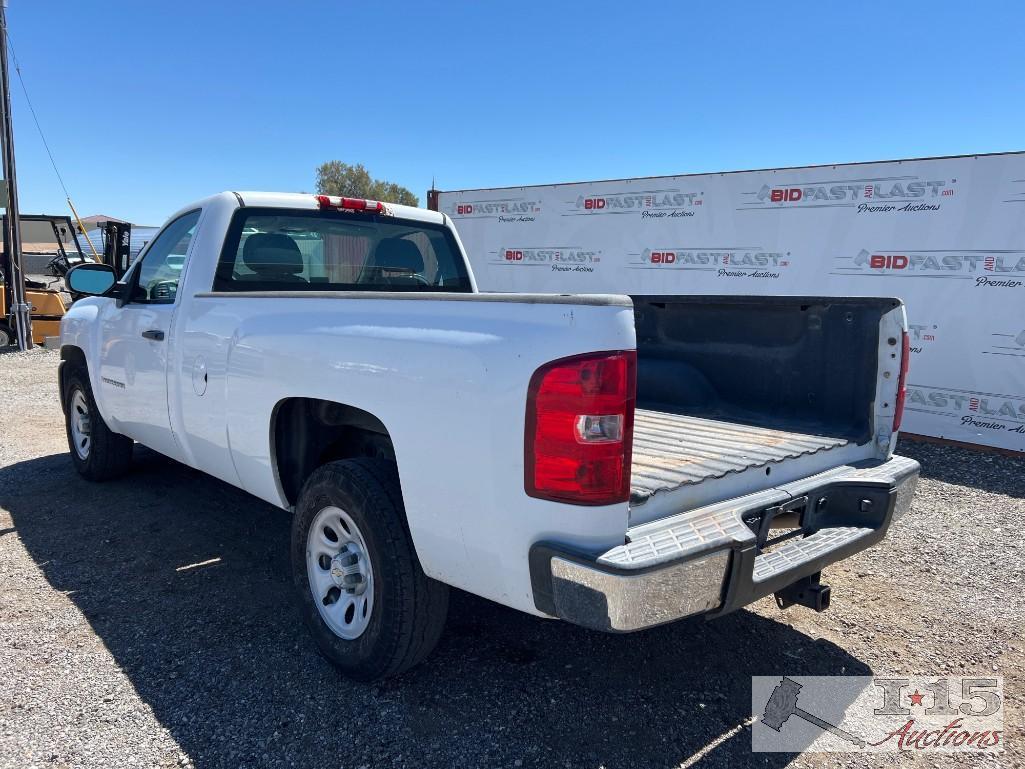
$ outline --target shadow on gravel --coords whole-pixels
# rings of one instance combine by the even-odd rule
[[[900,439],[896,453],[918,460],[922,467],[921,477],[973,488],[1017,498],[1025,498],[1025,457],[1016,457],[984,451],[907,439]]]
[[[698,766],[786,766],[794,754],[750,754],[750,730],[740,727],[750,714],[750,675],[871,674],[867,666],[831,643],[814,640],[788,626],[742,611],[713,622],[685,622],[630,636],[604,635],[529,617],[462,593],[454,594],[446,632],[436,653],[421,667],[383,685],[358,685],[341,678],[317,654],[292,605],[287,561],[288,515],[233,488],[139,448],[133,473],[121,481],[96,486],[79,479],[63,453],[0,469],[0,505],[11,511],[19,537],[54,588],[69,594],[153,712],[197,766],[517,766],[674,766],[699,754]]]

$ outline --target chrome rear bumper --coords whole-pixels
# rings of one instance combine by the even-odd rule
[[[530,563],[535,605],[541,611],[590,628],[614,632],[630,632],[701,613],[723,614],[777,591],[881,540],[892,522],[909,509],[920,468],[916,461],[896,456],[883,462],[844,466],[795,482],[642,525],[628,531],[626,543],[599,554],[579,553],[550,542],[537,543],[531,550]],[[773,516],[801,502],[800,534],[768,550],[764,537]],[[757,522],[768,520],[761,530]]]

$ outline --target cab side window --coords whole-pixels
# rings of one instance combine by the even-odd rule
[[[141,257],[141,262],[135,270],[136,275],[131,302],[166,304],[174,303],[189,246],[195,231],[201,212],[197,210],[185,214],[168,224],[158,235]]]

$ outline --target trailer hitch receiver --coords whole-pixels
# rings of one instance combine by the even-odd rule
[[[781,610],[796,604],[813,609],[817,612],[821,612],[829,608],[830,598],[830,587],[820,583],[821,571],[812,575],[803,578],[779,591],[774,594],[777,605]]]

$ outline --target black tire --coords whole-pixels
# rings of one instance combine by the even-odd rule
[[[0,323],[0,349],[13,345],[15,342],[15,335],[12,329],[5,323]]]
[[[72,461],[80,475],[91,481],[106,481],[123,475],[130,467],[134,442],[130,438],[114,432],[104,422],[97,408],[86,371],[79,366],[67,372],[64,378],[65,389],[63,394],[67,440]],[[75,396],[76,392],[81,392],[87,405],[89,425],[89,447],[84,457],[76,446],[72,425]]]
[[[293,579],[303,619],[323,655],[349,678],[366,682],[397,675],[420,663],[434,649],[444,629],[448,605],[448,586],[427,577],[421,567],[408,531],[397,472],[394,464],[385,460],[363,458],[331,462],[315,470],[302,489],[292,525],[292,559]],[[332,631],[318,611],[307,570],[307,544],[310,528],[317,514],[328,506],[338,507],[350,516],[362,534],[372,569],[373,607],[367,627],[358,637],[348,641]]]

